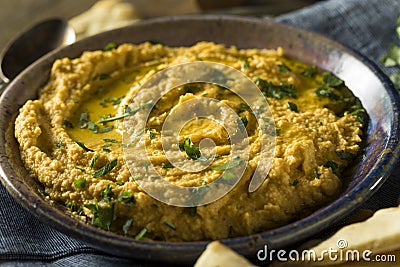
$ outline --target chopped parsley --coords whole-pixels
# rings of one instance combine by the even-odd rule
[[[86,172],[87,171],[83,168],[78,166],[75,166],[75,170],[76,169],[82,172]]]
[[[129,113],[122,113],[124,114],[114,116],[112,117],[102,118],[98,121],[95,123],[102,123],[111,122],[117,120],[122,119],[130,115]]]
[[[114,160],[108,163],[98,170],[94,172],[93,176],[95,177],[93,178],[98,178],[107,174],[117,165],[117,159],[114,159]]]
[[[292,102],[288,102],[288,106],[290,110],[295,112],[298,113],[298,108],[296,104]]]
[[[167,226],[173,230],[176,231],[176,226],[170,222],[168,221],[166,221],[165,224]]]
[[[74,180],[74,184],[75,188],[84,188],[86,184],[86,180],[84,179],[77,179],[79,180]]]
[[[123,233],[125,236],[128,235],[129,229],[130,229],[132,225],[134,220],[132,219],[134,218],[129,218],[131,219],[127,219],[124,223],[122,229],[123,229]]]
[[[345,82],[339,78],[332,73],[328,72],[324,72],[322,75],[323,81],[326,86],[335,87],[342,85]]]
[[[113,190],[112,192],[112,187],[111,185],[107,185],[105,189],[101,192],[100,196],[102,197],[104,201],[109,202],[112,198],[114,195]]]
[[[76,145],[77,144],[83,149],[87,152],[94,152],[94,150],[87,148],[84,143],[83,143],[79,141],[75,140]]]
[[[139,233],[134,237],[137,241],[138,240],[142,239],[147,232],[148,231],[146,227],[143,228],[143,229],[139,231]]]
[[[88,129],[95,133],[98,133],[99,129],[99,126],[95,123],[91,121],[89,121],[87,125]]]
[[[126,205],[130,206],[136,203],[136,200],[134,196],[133,192],[128,191],[124,191],[118,199],[118,201],[122,202]]]
[[[243,57],[238,60],[242,61],[241,68],[242,71],[247,70],[250,68],[250,65],[247,57]]]
[[[194,160],[200,160],[202,156],[199,147],[195,146],[191,140],[190,138],[185,138],[185,140],[181,142],[178,143],[178,145],[180,149],[185,151],[188,157]]]
[[[320,179],[321,174],[319,173],[317,169],[314,169],[313,174],[316,179]]]
[[[173,168],[175,167],[171,164],[173,163],[168,162],[164,164],[163,163],[162,168],[165,169],[169,168]]]
[[[99,154],[95,154],[91,160],[89,166],[89,167],[91,170],[98,159],[99,158]]]
[[[107,138],[102,140],[105,142],[114,143],[118,143],[119,141],[115,139],[109,139]]]
[[[338,165],[336,162],[332,161],[327,161],[323,166],[327,168],[331,168],[332,170],[332,172],[336,173],[336,170],[337,172],[339,166]]]
[[[151,131],[149,131],[149,137],[150,139],[154,139],[156,135],[156,133]]]
[[[103,50],[106,51],[110,51],[116,48],[118,46],[113,42],[108,43],[106,46],[105,46]]]
[[[241,132],[244,132],[246,129],[247,123],[248,125],[248,120],[246,116],[241,116],[241,117],[237,119],[237,123],[239,128]]]
[[[61,140],[57,140],[56,145],[57,148],[61,148],[63,146],[63,142]]]
[[[284,73],[290,72],[291,70],[288,66],[282,63],[282,64],[277,65],[279,66],[279,72]]]
[[[239,108],[238,112],[240,113],[242,112],[250,109],[250,106],[245,103],[241,103],[239,104]]]
[[[222,180],[217,180],[227,184],[232,185],[236,183],[238,179],[238,178],[234,173],[228,172],[224,172],[222,176],[219,178]]]
[[[239,158],[238,158],[234,160],[223,164],[218,166],[213,167],[210,169],[214,170],[219,171],[231,169],[236,167],[245,162]]]
[[[292,84],[287,85],[282,83],[276,85],[269,81],[266,81],[258,77],[255,77],[254,80],[256,84],[263,92],[263,94],[267,97],[272,97],[277,99],[281,99],[286,97],[297,98],[297,93],[294,85]]]
[[[207,185],[201,185],[201,186],[193,188],[190,189],[190,192],[194,194],[187,200],[187,203],[191,205],[192,206],[197,206],[199,203],[209,191],[210,189],[211,188]]]
[[[103,128],[99,130],[98,129],[98,133],[103,133],[110,132],[113,128],[112,124],[111,126],[108,126]]]
[[[82,129],[88,127],[89,120],[89,116],[87,112],[82,112],[84,113],[81,113],[79,122],[78,123],[78,127]]]
[[[337,94],[335,93],[333,88],[325,87],[326,86],[322,86],[318,88],[317,88],[316,92],[315,90],[316,95],[322,97],[326,97],[330,99],[332,101],[337,102],[339,101],[341,97]]]
[[[312,78],[317,72],[317,68],[314,66],[312,66],[306,69],[302,72],[301,71],[301,75],[305,76],[303,77]]]
[[[69,121],[65,119],[63,122],[64,126],[66,126],[68,128],[74,128],[72,123]]]
[[[299,180],[297,179],[296,179],[290,184],[293,186],[295,186],[299,184]]]
[[[114,212],[114,207],[113,205],[109,205],[104,207],[100,207],[97,202],[94,204],[85,204],[84,206],[93,212],[92,225],[93,225],[102,229],[109,231],[113,220]]]

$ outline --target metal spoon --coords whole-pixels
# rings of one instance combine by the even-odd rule
[[[17,76],[21,71],[42,56],[58,47],[69,44],[74,42],[76,38],[74,30],[68,24],[64,19],[54,18],[40,22],[10,42],[0,54],[0,95],[2,94],[9,82]]]

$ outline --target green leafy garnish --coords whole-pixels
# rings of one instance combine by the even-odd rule
[[[222,176],[219,178],[222,180],[217,180],[227,184],[232,185],[236,183],[238,179],[238,178],[234,173],[228,172],[224,172]]]
[[[166,221],[165,224],[166,225],[173,230],[176,231],[176,226],[170,222],[168,221]]]
[[[333,74],[329,72],[324,72],[322,75],[323,81],[326,86],[335,87],[336,87],[343,84],[344,83],[343,80],[342,80]]]
[[[239,128],[241,132],[244,132],[246,129],[246,127],[248,123],[247,117],[245,116],[241,116],[241,117],[237,119],[237,123]]]
[[[95,123],[91,121],[90,120],[87,124],[88,129],[95,133],[98,133],[99,129],[99,126]]]
[[[397,65],[400,65],[400,46],[395,45],[391,45],[389,48],[388,52],[385,56],[381,58],[382,63],[386,66],[384,67],[393,67]]]
[[[154,139],[156,135],[156,133],[151,131],[149,131],[149,137],[150,139]]]
[[[282,63],[283,64],[278,65],[279,67],[279,72],[284,73],[290,72],[291,70],[288,66]]]
[[[250,109],[250,106],[245,103],[241,103],[239,104],[239,108],[238,112],[240,113],[242,112]]]
[[[91,160],[89,166],[89,167],[91,170],[98,159],[99,158],[99,154],[95,154]]]
[[[340,96],[339,95],[335,93],[333,88],[328,88],[330,87],[321,86],[323,87],[320,87],[315,91],[316,95],[322,97],[326,97],[333,101],[338,101],[340,100]]]
[[[279,99],[281,99],[285,97],[297,98],[297,93],[294,85],[290,84],[286,85],[282,83],[278,85],[276,85],[269,81],[266,81],[258,77],[255,77],[254,80],[257,86],[262,90],[264,95],[267,97],[271,97]]]
[[[313,174],[316,179],[320,179],[321,174],[317,172],[319,171],[316,169],[314,169]]]
[[[111,143],[118,143],[119,141],[115,139],[110,139],[107,138],[103,139],[103,141]]]
[[[74,128],[72,123],[69,121],[65,119],[63,122],[64,126],[66,126],[68,128]]]
[[[101,74],[98,76],[99,80],[106,80],[111,78],[110,74]]]
[[[82,129],[87,127],[88,125],[89,120],[89,116],[87,112],[82,112],[84,113],[81,113],[79,122],[78,123],[78,127]]]
[[[290,184],[293,186],[295,186],[299,184],[299,180],[297,179],[296,179]]]
[[[134,218],[129,218],[131,219],[127,219],[124,223],[122,229],[123,229],[123,233],[125,236],[128,235],[129,230],[132,225],[134,220],[132,219]]]
[[[116,44],[112,42],[108,43],[104,48],[104,51],[108,51],[112,50],[116,48]]]
[[[393,83],[396,89],[399,90],[400,90],[400,73],[394,73],[390,75],[390,79]]]
[[[298,108],[296,104],[292,102],[288,102],[288,105],[290,110],[295,112],[298,113]]]
[[[122,202],[126,205],[130,206],[136,203],[136,200],[133,193],[129,191],[124,191],[120,197],[119,196],[118,201]]]
[[[312,66],[306,69],[302,72],[301,71],[301,75],[305,76],[303,77],[312,78],[317,72],[317,68],[314,66]]]
[[[56,147],[59,148],[61,148],[63,146],[63,142],[60,140],[59,139],[56,143]]]
[[[93,225],[102,229],[109,231],[113,220],[114,212],[114,207],[115,206],[111,205],[104,207],[100,207],[97,202],[96,204],[85,204],[84,206],[93,212],[92,225]]]
[[[336,172],[338,168],[339,167],[337,163],[333,161],[327,161],[323,166],[327,168],[331,168],[332,170],[332,172],[336,173]]]
[[[98,129],[98,133],[103,133],[110,132],[113,128],[112,124],[111,126],[109,126],[102,128],[99,130]]]
[[[112,198],[114,195],[113,190],[112,192],[112,187],[111,185],[107,185],[105,189],[101,192],[100,196],[102,197],[104,201],[109,202]]]
[[[213,170],[219,171],[231,169],[236,167],[245,162],[239,158],[232,161],[228,162],[227,162],[221,165],[210,168]]]
[[[250,67],[250,65],[247,57],[244,57],[239,59],[243,62],[242,63],[241,67],[242,71],[244,70],[248,70]]]
[[[189,189],[191,190],[189,191],[193,193],[193,195],[188,199],[187,203],[195,206],[203,199],[205,195],[209,192],[210,188],[208,185],[201,185],[201,186]]]
[[[169,168],[173,168],[175,167],[171,164],[173,163],[168,162],[164,164],[163,163],[162,168],[165,169]]]
[[[111,171],[117,164],[117,159],[115,159],[105,165],[100,169],[94,172],[93,176],[95,177],[93,178],[98,178],[105,175]]]
[[[94,150],[87,148],[84,143],[83,143],[79,141],[75,140],[76,145],[77,144],[83,149],[87,152],[94,152]]]
[[[136,240],[138,240],[142,239],[147,232],[148,231],[146,227],[144,227],[135,237]]]
[[[198,147],[194,145],[190,138],[185,138],[185,140],[183,142],[179,142],[179,148],[185,151],[188,157],[194,160],[197,160],[201,158],[202,156],[200,151]]]
[[[77,179],[79,180],[74,180],[74,184],[75,188],[84,188],[86,184],[86,180],[84,179]]]
[[[130,115],[129,113],[122,113],[124,114],[113,116],[114,117],[103,118],[96,122],[98,125],[98,123],[102,123],[111,122],[117,120],[122,119]]]

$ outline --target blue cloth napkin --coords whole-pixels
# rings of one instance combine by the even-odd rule
[[[0,266],[149,266],[154,266],[149,263],[115,257],[96,250],[82,242],[69,237],[48,226],[26,211],[8,194],[4,187],[0,183]],[[399,68],[386,68],[378,61],[385,53],[389,45],[393,43],[399,43],[395,30],[397,17],[400,16],[400,0],[332,0],[330,1],[322,1],[309,7],[274,18],[275,21],[290,24],[323,34],[361,52],[381,67],[388,75],[395,71],[400,71]],[[381,188],[363,207],[375,210],[386,207],[398,205],[398,199],[400,191],[400,164],[394,171],[389,179]]]

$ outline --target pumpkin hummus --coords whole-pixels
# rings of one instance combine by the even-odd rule
[[[53,65],[48,83],[40,90],[38,99],[29,101],[21,108],[15,123],[15,135],[19,143],[22,160],[32,176],[44,185],[46,196],[51,200],[65,205],[73,215],[99,228],[139,239],[178,241],[211,240],[246,235],[281,226],[306,215],[335,198],[341,190],[344,170],[360,151],[365,114],[357,98],[353,96],[338,77],[285,56],[283,50],[240,49],[203,41],[191,47],[171,47],[147,42],[139,45],[123,44],[117,47],[110,45],[103,51],[84,52],[81,57],[74,59],[65,58],[57,60]],[[275,121],[275,129],[267,133],[276,137],[276,147],[268,177],[256,191],[250,193],[247,187],[256,166],[251,160],[257,152],[250,148],[250,160],[243,176],[233,190],[215,202],[197,207],[180,207],[164,204],[151,197],[137,184],[126,163],[122,136],[123,120],[132,110],[130,100],[150,76],[169,66],[194,61],[209,61],[223,63],[239,70],[253,80],[267,100]],[[200,140],[211,138],[216,143],[216,154],[210,167],[197,173],[185,173],[170,163],[162,153],[161,130],[165,118],[173,107],[181,104],[188,99],[207,97],[223,101],[237,113],[241,120],[240,125],[247,132],[250,146],[257,142],[257,133],[260,128],[255,119],[253,110],[231,91],[217,85],[193,83],[176,88],[155,105],[143,134],[151,164],[168,180],[182,186],[204,186],[213,181],[236,160],[229,156],[230,145],[224,129],[206,120],[199,120],[187,124],[180,133],[180,148],[186,157],[196,160]]]

